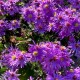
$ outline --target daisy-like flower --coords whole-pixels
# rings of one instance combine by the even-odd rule
[[[22,15],[24,19],[25,20],[30,23],[31,23],[35,22],[37,14],[36,10],[33,9],[35,8],[29,7],[25,7],[23,8],[22,9]]]
[[[7,71],[3,74],[3,76],[4,80],[21,80],[17,77],[21,75],[16,73],[17,71],[18,70],[12,71],[13,70],[9,70]]]
[[[20,28],[20,21],[16,20],[12,20],[11,22],[10,20],[10,24],[9,22],[7,28],[9,30],[14,30],[18,28]]]
[[[13,48],[9,49],[9,50],[8,54],[3,54],[2,60],[3,64],[3,65],[7,65],[8,67],[13,69],[20,68],[25,67],[23,66],[27,64],[26,63],[30,61],[31,57],[31,55],[25,52],[23,52],[15,48],[16,49]]]
[[[80,68],[78,67],[74,69],[70,69],[70,71],[67,71],[65,78],[65,80],[80,80]]]
[[[6,1],[4,4],[4,13],[7,14],[14,15],[14,14],[19,12],[19,8],[20,7],[16,6],[16,4],[11,1]]]

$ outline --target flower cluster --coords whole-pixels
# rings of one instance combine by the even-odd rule
[[[80,80],[80,68],[78,67],[74,69],[70,69],[70,71],[67,71],[63,77],[61,74],[54,75],[54,77],[50,76],[52,75],[47,75],[46,80]]]
[[[13,0],[15,1],[10,0],[6,0],[8,1],[1,1],[1,9],[3,14],[7,14],[14,15],[14,14],[19,12],[19,8],[18,5],[17,7],[15,3],[19,1],[17,0]]]
[[[18,28],[20,28],[20,21],[16,20],[11,20],[10,22],[6,20],[0,20],[0,36],[4,36],[7,30],[14,30]]]
[[[32,56],[29,54],[23,51],[22,52],[16,48],[11,47],[10,49],[3,51],[2,55],[3,53],[1,62],[3,66],[7,66],[9,70],[10,68],[10,70],[5,72],[4,77],[5,80],[19,80],[18,77],[20,75],[16,74],[16,70],[20,69],[18,68],[22,68],[30,61],[31,61]],[[7,54],[6,55],[6,53],[7,53]]]
[[[80,51],[80,0],[0,0],[0,54],[0,66],[1,64],[0,72],[5,80],[50,80],[80,80],[80,69],[79,65]],[[4,72],[4,74],[2,73],[1,72],[2,69]],[[32,71],[29,75],[28,74],[27,72],[29,72]],[[37,68],[35,68],[35,67],[36,64],[39,64],[36,66]],[[40,69],[41,70],[37,71],[38,68]],[[4,68],[6,68],[5,72],[4,69]],[[34,75],[31,74],[33,74],[32,72],[34,72]],[[23,78],[26,76],[26,79]],[[31,43],[34,42],[34,44]],[[26,47],[25,48],[25,49],[22,48]],[[3,48],[4,50],[1,49]]]
[[[80,16],[79,11],[76,11],[76,9],[71,7],[66,8],[65,6],[65,8],[59,7],[60,8],[56,7],[55,3],[59,2],[62,3],[63,1],[64,0],[58,1],[60,0],[54,1],[56,0],[52,1],[54,0],[42,0],[44,1],[36,0],[38,1],[34,1],[33,0],[32,5],[30,5],[26,7],[26,5],[23,9],[22,7],[22,14],[24,19],[31,24],[33,23],[34,25],[34,30],[40,33],[44,33],[48,31],[50,32],[52,30],[54,32],[58,33],[61,38],[67,37],[69,36],[74,32],[79,32],[80,30]],[[72,2],[73,4],[73,1]]]
[[[54,71],[58,71],[62,68],[66,69],[66,67],[69,67],[71,65],[72,61],[70,58],[70,54],[67,50],[66,47],[62,46],[61,46],[59,42],[58,43],[54,42],[56,43],[48,42],[45,43],[43,42],[38,45],[31,45],[30,49],[29,47],[29,52],[32,53],[33,58],[33,62],[35,59],[35,61],[39,61],[43,68],[48,74],[52,74],[52,75],[56,72]]]

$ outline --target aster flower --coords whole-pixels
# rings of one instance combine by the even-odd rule
[[[46,17],[52,17],[55,9],[54,7],[54,3],[51,2],[53,1],[47,1],[49,0],[42,2],[42,4],[40,6],[42,10],[42,12],[45,16],[46,14]],[[53,10],[53,8],[54,8],[54,9]]]
[[[5,51],[2,58],[3,65],[7,65],[6,66],[13,69],[20,68],[24,67],[28,61],[29,62],[31,59],[31,55],[25,52],[21,52],[21,51],[15,48],[16,49],[12,48],[11,48],[8,53],[9,54],[5,54]],[[8,62],[7,63],[7,61],[8,61]]]
[[[45,49],[41,47],[40,49],[40,46],[35,44],[36,45],[30,45],[29,52],[30,53],[32,54],[32,61],[36,61],[41,60],[41,57],[45,55],[42,54],[44,54],[42,50],[43,50]]]
[[[11,20],[9,24],[8,22],[8,26],[7,29],[10,30],[14,30],[18,28],[20,28],[20,21],[16,20],[12,20],[12,22]]]
[[[4,80],[20,80],[18,77],[20,74],[15,73],[18,71],[16,70],[14,71],[10,70],[9,70],[7,71],[3,74]]]
[[[34,25],[34,31],[39,33],[43,33],[46,32],[47,28],[47,25],[45,23],[43,18],[39,19],[38,21],[38,18]]]
[[[5,14],[7,14],[14,15],[14,14],[19,12],[19,7],[15,5],[15,3],[8,1],[7,0],[4,4],[4,8]]]
[[[33,9],[35,8],[29,7],[26,8],[25,6],[23,9],[22,7],[22,13],[23,17],[27,22],[31,23],[35,22],[35,21],[37,14],[37,12]]]
[[[80,80],[80,68],[78,67],[74,69],[69,69],[71,70],[67,72],[65,78],[67,80]]]
[[[70,36],[71,35],[73,31],[73,26],[72,28],[71,22],[65,21],[64,23],[64,27],[62,27],[61,32],[60,30],[59,36],[63,38],[66,37]]]
[[[78,16],[77,20],[74,20],[73,24],[74,30],[75,32],[79,32],[80,30],[80,21],[78,20],[79,16]]]
[[[71,46],[71,49],[75,52],[75,56],[80,57],[80,41],[77,42],[75,41],[73,42],[69,42],[69,46]]]

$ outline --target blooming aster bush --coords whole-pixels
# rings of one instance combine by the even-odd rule
[[[80,0],[0,0],[0,75],[1,79],[6,80],[80,80]]]

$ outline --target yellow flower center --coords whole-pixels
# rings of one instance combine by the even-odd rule
[[[51,23],[48,24],[50,25],[48,26],[53,27],[53,24]]]
[[[70,69],[70,72],[74,72],[74,70],[72,69]]]
[[[13,54],[12,59],[15,60],[16,58],[15,54],[14,56]]]
[[[33,53],[34,56],[37,56],[38,54],[37,50],[36,52],[35,50]]]
[[[25,51],[22,51],[22,54],[25,54]]]

